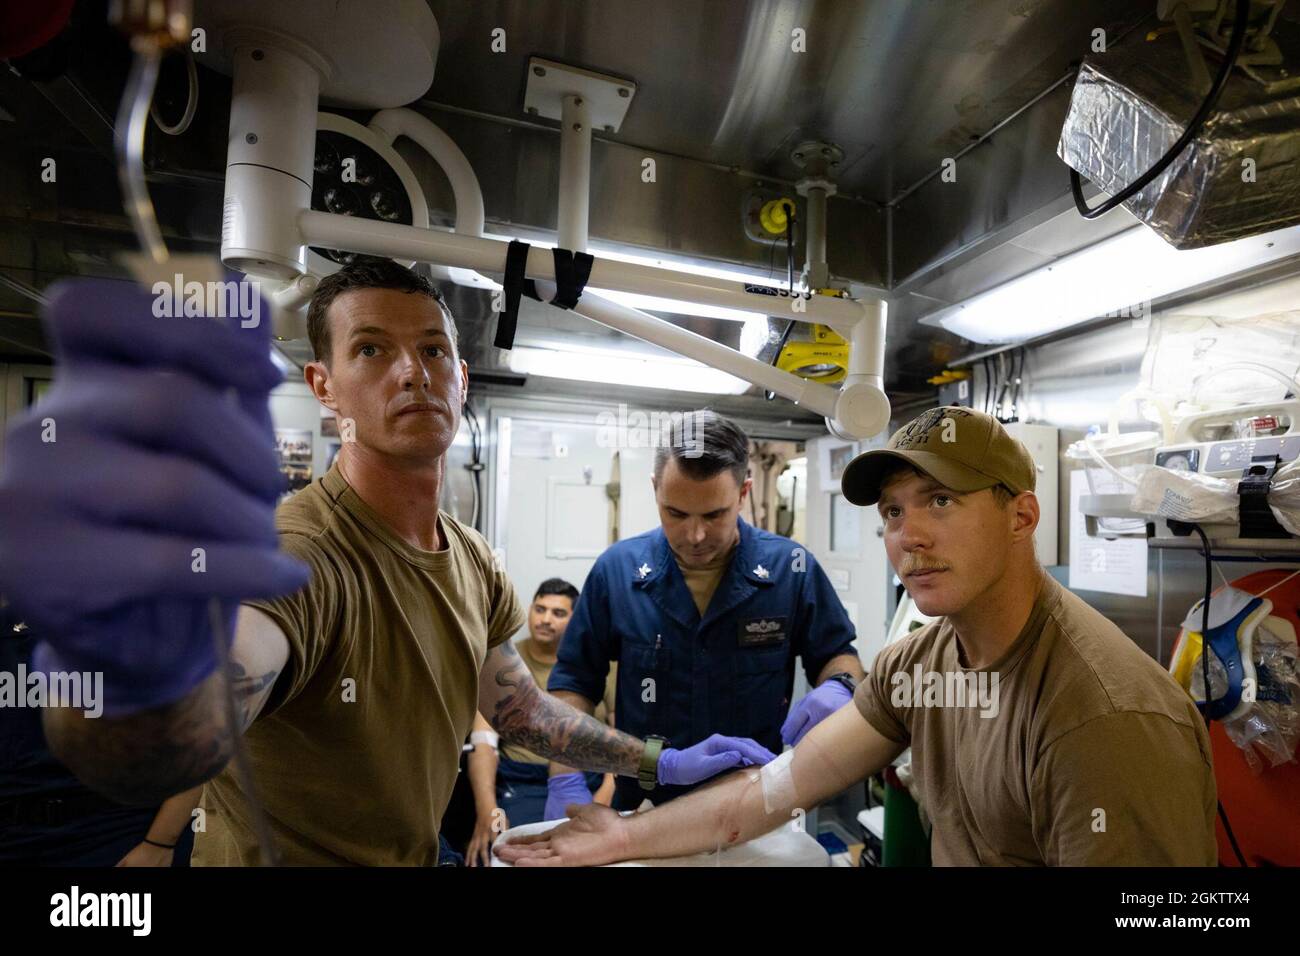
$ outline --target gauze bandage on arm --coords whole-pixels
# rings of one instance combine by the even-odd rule
[[[490,731],[473,731],[470,736],[470,743],[475,746],[481,744],[485,744],[495,750],[499,750],[499,736],[496,732]]]
[[[792,769],[795,750],[791,749],[784,752],[775,759],[762,767],[759,773],[761,784],[765,812],[769,814],[796,806],[798,801]]]

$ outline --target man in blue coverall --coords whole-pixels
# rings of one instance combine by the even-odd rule
[[[652,479],[662,527],[614,544],[600,556],[587,577],[548,684],[549,693],[590,714],[602,698],[610,662],[619,661],[614,721],[619,729],[681,749],[716,734],[751,738],[775,753],[797,742],[812,726],[848,701],[864,672],[853,645],[855,631],[836,592],[811,554],[790,539],[756,528],[739,518],[750,490],[748,438],[738,426],[708,409],[684,414],[659,436]],[[563,818],[565,805],[591,802],[582,774],[553,762],[548,785],[547,819]],[[652,779],[617,779],[613,808],[633,810],[647,797],[656,805],[691,791],[691,786],[665,786]],[[796,656],[801,660],[811,691],[790,710]]]

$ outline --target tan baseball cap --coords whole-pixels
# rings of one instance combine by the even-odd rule
[[[956,492],[972,492],[1002,484],[1015,493],[1036,490],[1036,467],[1026,447],[1008,434],[999,421],[990,415],[960,406],[943,406],[924,412],[895,432],[885,447],[868,451],[854,458],[843,472],[841,483],[843,494],[851,503],[862,506],[875,504],[880,499],[882,478],[896,461],[904,461]]]

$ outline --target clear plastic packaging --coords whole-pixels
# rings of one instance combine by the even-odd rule
[[[1230,740],[1241,749],[1248,764],[1257,774],[1265,769],[1264,759],[1271,767],[1294,761],[1300,736],[1300,657],[1293,629],[1279,617],[1268,617],[1256,628],[1252,645],[1252,653],[1256,674],[1255,701],[1239,717],[1223,720],[1223,727]],[[1212,699],[1223,696],[1227,689],[1225,670],[1215,654],[1210,654],[1210,682]],[[1203,664],[1198,658],[1191,671],[1191,693],[1194,699],[1204,700]]]
[[[1280,525],[1293,535],[1300,535],[1300,458],[1281,466],[1274,476],[1268,497],[1268,501],[1271,511]]]
[[[1188,471],[1180,471],[1153,465],[1144,471],[1138,479],[1131,506],[1132,510],[1141,514],[1204,524],[1234,524],[1238,521],[1240,500],[1237,491],[1238,482]]]

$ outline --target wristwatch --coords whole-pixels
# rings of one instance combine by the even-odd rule
[[[640,788],[647,791],[653,791],[658,784],[657,771],[657,766],[662,749],[667,742],[665,737],[655,735],[647,735],[644,749],[637,775]]]
[[[851,694],[855,693],[858,683],[854,677],[847,672],[841,672],[827,677],[827,681],[835,681],[845,687]]]

